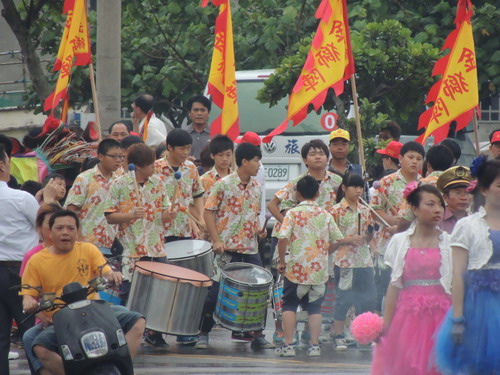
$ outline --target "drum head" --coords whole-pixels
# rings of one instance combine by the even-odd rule
[[[221,272],[225,277],[242,284],[249,285],[262,285],[266,284],[271,283],[273,279],[271,273],[265,269],[261,267],[251,264],[242,262],[228,263]]]
[[[154,278],[164,280],[185,283],[183,282],[190,283],[196,286],[210,286],[212,283],[208,276],[192,270],[185,268],[173,265],[155,262],[145,261],[140,261],[135,263],[135,271]]]
[[[164,250],[169,260],[180,260],[186,258],[190,258],[198,256],[207,252],[211,251],[212,247],[210,242],[205,241],[201,240],[180,240],[167,243],[164,246]]]

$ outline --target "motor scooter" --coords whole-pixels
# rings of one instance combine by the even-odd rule
[[[53,316],[53,322],[59,347],[59,353],[63,360],[64,370],[67,375],[133,375],[133,367],[131,358],[124,333],[113,311],[118,306],[112,307],[106,302],[101,300],[90,300],[86,298],[91,294],[106,288],[106,278],[99,276],[89,281],[89,285],[85,287],[75,281],[64,286],[62,295],[57,297],[55,293],[40,293],[40,307],[34,314],[40,311],[48,311],[59,309]],[[23,285],[22,288],[40,288]]]

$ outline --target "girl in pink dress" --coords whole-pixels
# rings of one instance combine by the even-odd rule
[[[434,344],[434,336],[451,303],[450,289],[451,283],[451,248],[448,234],[440,230],[438,226],[443,217],[445,204],[441,195],[434,185],[419,185],[415,182],[409,184],[405,190],[405,196],[416,218],[409,229],[405,232],[394,235],[387,249],[384,260],[392,268],[391,281],[385,298],[384,321],[384,332],[375,349],[371,375],[420,375],[439,374],[435,366],[434,359],[431,354]]]

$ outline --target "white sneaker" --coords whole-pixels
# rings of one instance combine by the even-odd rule
[[[10,351],[8,357],[9,360],[13,360],[18,359],[20,355],[18,354],[20,353]]]
[[[277,348],[275,351],[276,354],[282,357],[295,357],[296,355],[295,348],[293,345],[289,345],[283,344],[282,346]]]
[[[204,335],[200,335],[194,347],[195,349],[199,349],[199,350],[208,348],[208,336]]]
[[[321,350],[319,345],[310,345],[308,349],[307,355],[310,357],[320,357],[321,355]]]
[[[347,350],[347,346],[345,338],[342,336],[338,336],[333,339],[333,341],[334,349],[340,351]]]

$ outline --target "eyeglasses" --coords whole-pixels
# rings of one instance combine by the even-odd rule
[[[104,154],[104,155],[112,158],[116,160],[124,160],[125,158],[125,156],[119,155]]]

